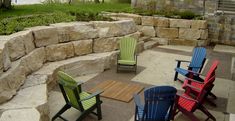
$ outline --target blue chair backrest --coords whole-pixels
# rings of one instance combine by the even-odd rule
[[[204,64],[206,57],[206,48],[202,47],[198,47],[194,48],[192,57],[191,62],[189,66],[190,69],[191,67],[191,70],[196,72],[200,72]]]
[[[171,114],[170,113],[173,107],[174,102],[177,90],[176,89],[176,88],[169,86],[156,86],[158,87],[153,87],[145,90],[144,93],[145,100],[144,115],[143,117],[144,121],[159,121],[168,120]]]

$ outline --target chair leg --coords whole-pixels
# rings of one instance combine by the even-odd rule
[[[101,120],[102,119],[102,115],[101,106],[99,103],[97,106],[97,112],[98,120]]]
[[[178,72],[175,72],[174,81],[177,81],[178,77]]]
[[[214,121],[216,121],[216,118],[205,108],[202,104],[199,109],[205,114],[209,117],[205,120],[211,119],[210,118]]]
[[[209,94],[207,94],[215,99],[217,99],[217,96],[211,92]]]
[[[52,118],[52,121],[53,121],[59,116],[63,113],[68,109],[72,107],[71,106],[66,104],[62,107],[64,108],[61,108],[59,112]]]
[[[119,69],[118,71],[119,67],[119,64],[117,64],[116,72],[119,73]]]
[[[135,66],[135,74],[137,74],[137,63]]]
[[[189,112],[184,109],[180,107],[178,107],[179,112],[180,111],[192,121],[201,121],[192,113],[194,112]]]

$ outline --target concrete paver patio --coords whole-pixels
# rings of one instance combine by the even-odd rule
[[[157,47],[150,50],[147,50],[140,54],[138,58],[138,75],[130,72],[116,73],[115,67],[100,74],[94,74],[75,78],[78,80],[88,81],[82,86],[85,90],[89,89],[99,83],[103,81],[108,80],[127,81],[131,83],[138,83],[142,85],[146,88],[155,85],[157,86],[162,85],[170,85],[175,87],[179,90],[183,90],[181,87],[182,83],[173,81],[174,73],[174,69],[176,65],[175,59],[190,60],[191,51],[188,51],[188,49],[192,50],[192,47],[184,47],[187,49],[182,49],[182,47],[166,47]],[[207,56],[208,58],[205,68],[202,73],[205,75],[213,59],[220,59],[220,64],[217,70],[217,77],[215,82],[215,86],[212,92],[219,98],[215,102],[217,105],[217,107],[213,107],[205,103],[206,106],[212,114],[216,117],[217,121],[233,121],[235,112],[235,97],[234,99],[235,91],[235,81],[231,81],[231,63],[232,55],[215,52],[209,47]],[[102,121],[133,121],[134,109],[134,102],[126,103],[105,98],[102,98],[103,102],[102,107],[103,117]],[[58,88],[56,88],[50,92],[49,100],[49,104],[52,117],[64,104],[64,100]],[[74,120],[79,116],[79,111],[71,109],[63,115],[70,120]],[[177,116],[175,120],[178,121],[188,121],[189,119],[180,113]],[[199,111],[194,112],[201,120],[205,120],[206,116]],[[98,119],[94,116],[90,115],[84,121],[95,121]],[[140,93],[143,99],[143,91]],[[185,67],[187,65],[182,65]],[[60,121],[60,119],[57,120]]]

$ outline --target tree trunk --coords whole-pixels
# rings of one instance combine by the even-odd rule
[[[11,7],[11,0],[3,0],[2,7],[8,9],[12,8]]]
[[[99,0],[95,0],[94,2],[96,3],[100,3]]]
[[[0,8],[2,8],[2,0],[0,0]]]

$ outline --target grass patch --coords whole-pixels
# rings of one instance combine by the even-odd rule
[[[97,13],[102,11],[119,12],[124,12],[130,11],[132,10],[130,6],[130,4],[120,3],[108,3],[96,4],[90,3],[84,4],[78,3],[76,4],[71,4],[73,5],[65,4],[43,4],[29,5],[25,5],[13,6],[13,9],[9,10],[0,10],[0,20],[4,18],[10,17],[21,16],[36,14],[42,14],[47,13],[45,14],[51,13],[58,12],[67,12],[74,11],[72,12],[87,11],[95,12]]]
[[[103,11],[112,12],[124,12],[150,16],[155,15],[159,15],[172,18],[195,19],[201,18],[192,12],[188,11],[180,12],[174,10],[170,7],[157,11],[153,11],[153,9],[148,10],[138,9],[132,9],[130,4],[126,3],[114,3],[110,2],[108,3],[102,3],[98,4],[90,3],[74,3],[70,5],[68,4],[55,3],[51,4],[45,4],[25,5],[13,6],[13,8],[9,10],[0,10],[0,35],[6,35],[14,33],[22,30],[27,27],[47,25],[54,23],[64,22],[77,21],[97,21],[102,20],[111,21],[112,19],[98,14]],[[129,0],[123,0],[124,2]]]

